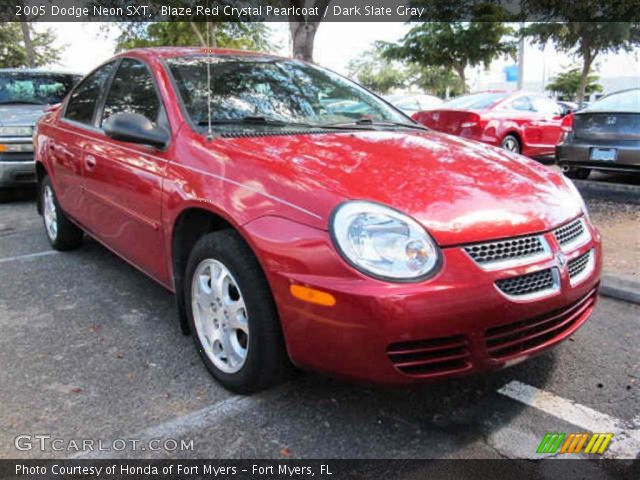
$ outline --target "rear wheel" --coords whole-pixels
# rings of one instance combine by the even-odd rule
[[[76,225],[71,222],[61,209],[48,176],[46,176],[42,181],[41,187],[39,191],[40,196],[39,200],[42,207],[44,227],[48,239],[52,247],[57,250],[70,250],[78,247],[82,244],[83,232]]]
[[[503,149],[513,152],[517,153],[521,153],[521,147],[519,139],[513,134],[507,134],[503,139],[501,145]]]
[[[592,171],[588,168],[584,168],[574,167],[576,168],[571,168],[565,172],[564,172],[566,176],[570,178],[582,180],[586,180],[589,176],[591,172]]]
[[[227,389],[240,393],[251,393],[267,388],[283,380],[290,369],[276,308],[267,281],[254,255],[241,237],[235,232],[227,230],[208,234],[201,238],[194,247],[188,261],[184,293],[186,302],[188,318],[195,344],[210,373]]]

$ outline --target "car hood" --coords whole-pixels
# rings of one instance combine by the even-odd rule
[[[409,214],[423,225],[441,246],[467,243],[544,231],[552,228],[579,215],[581,209],[579,201],[565,184],[560,174],[527,158],[486,145],[436,132],[363,131],[359,132],[224,139],[230,158],[245,159],[248,179],[254,166],[264,168],[273,180],[269,193],[319,215],[321,226],[326,229],[331,212],[343,200],[362,199],[382,203]]]
[[[33,126],[42,115],[44,111],[45,105],[17,104],[10,105],[0,105],[0,126]]]

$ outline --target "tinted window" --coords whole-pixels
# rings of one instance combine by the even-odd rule
[[[104,90],[106,82],[114,66],[114,61],[97,70],[84,79],[78,87],[72,93],[67,105],[65,113],[65,118],[87,124],[92,124],[94,112],[98,101]]]
[[[530,99],[527,97],[520,97],[516,99],[509,103],[508,108],[519,111],[534,111]]]
[[[535,111],[540,113],[552,115],[560,115],[562,112],[562,108],[555,102],[547,98],[539,96],[535,96],[531,99],[533,107]]]
[[[0,104],[53,104],[61,102],[66,95],[73,87],[78,80],[77,76],[66,74],[32,73],[25,72],[0,72]]]
[[[462,96],[449,101],[442,104],[442,108],[467,109],[481,109],[488,108],[507,97],[507,93],[495,93],[481,93]]]
[[[153,79],[149,71],[144,64],[136,60],[124,59],[121,63],[113,79],[104,107],[102,118],[103,124],[110,116],[121,113],[136,113],[144,116],[153,122],[157,124],[160,111],[160,102],[157,95]]]
[[[363,117],[377,120],[406,121],[406,118],[357,85],[329,71],[293,60],[245,57],[212,57],[210,75],[212,118],[217,128],[224,128],[225,122],[258,116],[289,123],[323,124],[350,123]],[[169,59],[168,63],[175,80],[184,105],[194,123],[203,126],[207,124],[208,110],[208,97],[207,58],[195,56]]]
[[[635,89],[612,94],[605,97],[591,104],[582,111],[584,112],[619,112],[640,113],[640,89]]]

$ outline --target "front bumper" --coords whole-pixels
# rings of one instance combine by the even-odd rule
[[[567,143],[561,144],[556,147],[556,159],[558,164],[576,168],[589,168],[597,170],[627,172],[640,172],[640,142],[635,141],[615,142],[580,142],[575,139]],[[590,159],[591,148],[613,148],[617,150],[617,155],[615,161],[608,162],[602,161],[594,161]]]
[[[0,188],[9,188],[32,185],[36,183],[36,171],[33,153],[23,153],[15,154],[0,154]]]
[[[384,384],[405,384],[502,368],[520,362],[568,338],[585,322],[594,308],[601,268],[601,248],[599,233],[585,221],[591,239],[565,253],[569,261],[592,251],[593,263],[588,274],[577,283],[569,278],[568,270],[558,266],[555,255],[560,248],[549,232],[544,233],[553,250],[548,258],[493,271],[484,270],[460,247],[443,248],[443,266],[436,276],[424,282],[413,284],[393,284],[369,278],[352,269],[335,252],[327,233],[283,219],[274,217],[255,221],[245,226],[247,235],[267,274],[281,319],[289,354],[295,365],[353,379]],[[558,268],[558,291],[536,300],[513,301],[497,289],[495,281],[550,268]],[[328,292],[335,297],[337,303],[332,307],[310,304],[291,296],[289,289],[291,284],[300,284]]]
[[[10,188],[31,185],[36,183],[36,172],[33,148],[33,142],[31,137],[0,137],[0,172],[0,188]]]

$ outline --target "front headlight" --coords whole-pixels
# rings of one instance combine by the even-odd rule
[[[33,133],[33,127],[29,126],[5,126],[0,128],[0,136],[7,137],[31,137]]]
[[[330,223],[330,230],[337,249],[346,260],[356,268],[367,275],[391,281],[419,281],[432,274],[440,263],[440,257],[438,247],[421,225],[411,218],[391,208],[375,203],[364,201],[351,201],[342,204],[334,210]]]

